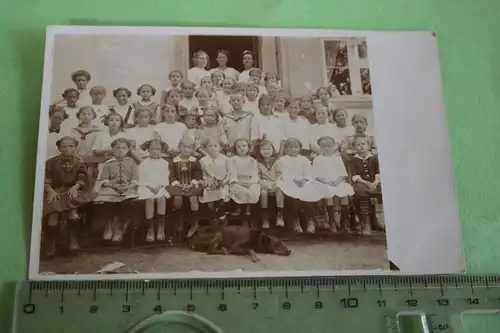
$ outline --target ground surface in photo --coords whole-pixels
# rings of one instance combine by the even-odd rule
[[[41,261],[40,266],[40,272],[52,272],[62,274],[94,274],[105,265],[117,261],[126,265],[116,272],[129,273],[137,272],[144,273],[158,273],[200,271],[209,272],[235,270],[240,269],[246,271],[281,271],[304,270],[343,270],[366,269],[388,269],[387,250],[387,243],[367,238],[360,238],[355,240],[343,241],[321,240],[292,240],[285,242],[293,253],[288,257],[265,254],[258,254],[260,261],[254,264],[248,256],[220,255],[209,255],[205,253],[195,252],[184,246],[179,246],[155,248],[145,248],[130,250],[100,250],[96,252],[83,252],[74,257],[60,256],[48,261]]]

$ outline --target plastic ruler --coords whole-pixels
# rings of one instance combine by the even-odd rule
[[[394,276],[362,276],[340,277],[178,280],[64,281],[51,282],[45,281],[19,282],[17,292],[13,328],[13,333],[105,333],[145,332],[152,333],[168,332],[172,333],[203,332],[249,333],[294,332],[372,333],[465,332],[462,326],[462,316],[466,313],[482,311],[495,314],[500,308],[500,276]]]

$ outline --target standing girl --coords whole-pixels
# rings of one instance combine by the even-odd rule
[[[169,90],[173,88],[181,89],[183,87],[181,87],[183,76],[182,72],[178,70],[174,70],[170,72],[168,77],[170,82],[164,90],[163,93],[165,93]]]
[[[322,151],[318,144],[318,139],[322,137],[334,137],[336,126],[328,121],[329,107],[318,105],[315,112],[316,122],[310,126],[310,139],[309,141],[313,158],[318,155],[322,154]]]
[[[275,95],[274,99],[273,110],[273,115],[277,117],[284,122],[289,118],[289,115],[286,109],[286,104],[287,99],[285,94],[280,92]]]
[[[138,110],[139,108],[143,108],[149,109],[151,115],[150,122],[152,125],[156,124],[156,115],[160,113],[159,108],[159,104],[152,99],[156,92],[155,88],[148,84],[142,84],[137,90],[137,94],[142,98],[133,104],[135,110]]]
[[[47,224],[44,230],[44,237],[46,241],[46,256],[51,257],[56,254],[56,238],[58,229],[59,221],[64,220],[67,222],[69,237],[69,249],[73,251],[79,249],[75,227],[80,217],[77,210],[80,207],[92,201],[96,197],[88,184],[86,170],[84,163],[75,153],[76,148],[78,144],[72,137],[64,136],[56,142],[60,154],[47,160],[45,168],[45,177],[44,196],[43,215]]]
[[[96,135],[101,129],[92,123],[96,117],[96,113],[92,107],[88,106],[83,106],[77,113],[77,117],[79,121],[79,125],[75,127],[71,130],[71,136],[75,139],[78,144],[76,148],[75,154],[80,157],[85,161],[92,160],[93,154],[92,146]]]
[[[179,114],[183,114],[188,112],[197,107],[198,107],[198,101],[195,95],[195,84],[192,82],[188,81],[181,83],[182,98],[179,102]]]
[[[248,225],[248,216],[250,212],[250,208],[249,204],[254,204],[259,201],[260,189],[257,161],[253,158],[249,156],[250,146],[249,141],[240,138],[234,141],[234,151],[235,155],[231,157],[230,162],[234,171],[229,185],[230,197],[235,203],[241,206],[240,215],[242,225]]]
[[[203,120],[202,125],[198,129],[198,136],[201,143],[206,142],[210,139],[218,142],[221,150],[226,151],[228,150],[228,141],[226,132],[224,126],[220,123],[220,119],[219,110],[214,108],[206,110]],[[208,154],[202,144],[196,151],[203,156]]]
[[[175,107],[178,121],[184,121],[185,114],[185,110],[184,109],[180,110],[179,104],[181,100],[182,96],[182,92],[181,90],[176,88],[171,88],[165,95],[165,99],[162,104],[162,107],[157,109],[158,111],[156,114],[156,123],[158,124],[162,122],[163,121],[162,108],[167,104],[173,105]]]
[[[193,154],[197,159],[203,156],[196,151],[200,146],[200,141],[198,127],[197,129],[198,123],[198,113],[194,111],[191,111],[187,113],[185,120],[185,124],[187,128],[185,131],[181,140],[188,140],[194,143],[194,150]]]
[[[95,185],[95,191],[98,195],[95,201],[101,204],[102,212],[106,218],[107,222],[104,232],[103,238],[115,242],[121,242],[124,234],[126,230],[132,214],[132,199],[137,198],[138,178],[138,167],[135,161],[131,158],[127,156],[131,150],[130,142],[124,138],[120,138],[113,141],[111,145],[114,157],[104,163],[101,173]]]
[[[165,142],[169,148],[168,150],[167,157],[170,161],[178,152],[179,143],[183,135],[187,128],[185,124],[181,122],[176,121],[177,112],[175,106],[170,104],[165,104],[162,111],[163,117],[163,122],[156,125],[155,130],[158,134],[163,142]]]
[[[78,122],[77,113],[81,108],[77,105],[79,94],[78,90],[73,88],[68,88],[64,90],[62,96],[66,102],[66,106],[63,107],[69,118],[61,125],[65,130],[69,131],[74,127],[78,126]]]
[[[217,69],[211,73],[211,76],[214,88],[217,93],[221,92],[222,90],[222,83],[226,77],[224,73],[224,72],[221,71]]]
[[[234,92],[234,88],[235,82],[234,80],[230,78],[226,78],[222,83],[222,90],[218,95],[218,102],[221,108],[223,113],[229,113],[231,110],[231,106],[229,102],[231,94]]]
[[[342,153],[347,148],[348,144],[348,137],[353,135],[355,132],[354,127],[348,123],[348,116],[347,112],[344,108],[336,107],[332,112],[332,116],[335,127],[334,138],[336,142],[340,145],[339,149]]]
[[[209,95],[209,101],[213,102],[217,101],[217,95],[215,90],[214,87],[211,76],[206,76],[208,77],[202,77],[200,83],[200,89],[204,89]]]
[[[262,229],[269,229],[269,223],[268,200],[270,194],[275,194],[277,211],[276,227],[284,227],[283,213],[284,199],[283,193],[276,184],[277,176],[276,163],[278,158],[272,142],[267,140],[258,140],[256,144],[256,158],[258,163],[259,175],[261,190],[260,197],[262,212]]]
[[[316,123],[315,109],[313,106],[313,100],[311,96],[310,95],[308,96],[303,96],[301,99],[300,106],[301,108],[300,115],[304,117],[312,124]]]
[[[196,98],[197,98],[198,104],[197,108],[198,116],[201,120],[203,124],[203,119],[204,115],[210,107],[209,93],[206,90],[202,89],[198,89],[195,94]]]
[[[267,95],[263,95],[258,99],[260,114],[253,117],[251,125],[251,139],[254,146],[256,141],[265,138],[273,144],[275,151],[279,153],[281,150],[282,143],[284,136],[283,125],[278,118],[272,115],[272,106],[273,102],[271,97]]]
[[[370,152],[376,156],[378,152],[375,141],[375,136],[367,135],[366,132],[368,124],[366,117],[361,115],[357,114],[352,117],[351,123],[354,128],[354,134],[348,137],[347,138],[347,146],[346,153],[351,156],[357,153],[354,145],[356,137],[361,137],[365,138],[366,143]]]
[[[330,89],[329,89],[326,87],[321,87],[317,89],[316,94],[320,102],[323,106],[327,106],[331,108],[335,108],[335,106],[331,101],[332,95]]]
[[[300,100],[298,99],[287,100],[285,106],[289,116],[284,123],[284,132],[285,140],[292,137],[297,138],[301,142],[302,148],[300,154],[304,156],[309,157],[310,153],[310,148],[309,144],[310,138],[310,123],[303,117],[299,117],[300,109]]]
[[[129,99],[131,96],[131,91],[123,87],[113,90],[113,94],[118,104],[110,108],[110,113],[115,113],[119,114],[122,118],[124,123],[124,127],[129,128],[134,126],[134,109],[133,105],[129,103]]]
[[[280,80],[278,74],[273,72],[266,72],[264,76],[264,80],[266,87],[266,89],[268,85],[273,84],[278,85],[276,86],[280,87]]]
[[[207,153],[200,161],[203,172],[203,182],[205,186],[203,194],[200,198],[200,203],[208,203],[212,213],[212,218],[218,220],[216,225],[224,225],[226,221],[226,204],[229,200],[229,189],[228,185],[231,179],[231,175],[233,174],[230,161],[227,156],[220,154],[220,147],[218,139],[210,138],[205,142],[204,147]]]
[[[84,70],[79,70],[71,74],[72,80],[75,84],[79,93],[79,100],[78,102],[79,106],[88,106],[92,104],[92,100],[88,88],[88,84],[91,79],[91,75],[88,71]]]
[[[217,51],[216,62],[217,60],[218,67],[215,68],[210,71],[212,72],[216,70],[219,70],[223,72],[227,78],[231,78],[235,81],[238,81],[239,76],[239,72],[233,68],[227,66],[228,61],[230,56],[228,51],[224,49],[222,49]]]
[[[298,219],[300,208],[304,205],[307,221],[307,233],[315,233],[315,223],[313,219],[313,215],[318,201],[322,199],[323,195],[318,190],[318,185],[315,179],[310,161],[305,157],[300,155],[301,145],[300,141],[295,138],[289,138],[285,143],[284,147],[287,154],[279,159],[278,170],[279,176],[277,182],[278,186],[288,198],[291,205],[291,215],[294,221],[294,231],[298,232],[302,231]]]
[[[67,113],[62,106],[51,105],[49,112],[49,124],[47,141],[47,145],[46,160],[59,155],[59,151],[57,147],[57,141],[66,135],[66,131],[62,129],[61,125],[68,117]]]
[[[109,113],[109,108],[107,105],[103,104],[103,100],[106,95],[106,91],[104,87],[100,86],[95,86],[90,89],[90,96],[92,100],[92,108],[96,114],[96,116],[93,121],[93,125],[103,129],[104,125],[103,123],[105,116]]]
[[[228,140],[228,145],[233,146],[236,140],[242,138],[250,142],[251,135],[251,131],[252,113],[246,112],[242,109],[244,99],[242,95],[238,93],[233,93],[230,99],[230,103],[232,108],[231,112],[226,114],[224,118],[225,122]]]
[[[203,174],[200,163],[193,155],[195,148],[195,142],[187,138],[183,138],[179,144],[180,154],[174,158],[170,166],[170,183],[169,192],[174,198],[174,216],[173,220],[177,222],[177,226],[182,226],[184,218],[182,210],[185,198],[189,199],[191,212],[190,221],[190,228],[187,234],[188,239],[198,230],[199,224],[199,205],[198,198],[202,193],[200,184]]]
[[[145,216],[148,229],[146,237],[146,242],[153,242],[155,239],[155,223],[157,227],[156,232],[156,240],[161,241],[165,240],[165,229],[166,199],[170,198],[170,194],[168,193],[166,188],[169,183],[169,163],[165,160],[161,158],[161,154],[167,150],[166,144],[158,139],[153,139],[145,143],[145,148],[147,147],[149,157],[143,160],[139,166],[139,180],[138,199],[145,200]],[[157,212],[155,220],[155,207],[155,203]]]
[[[99,163],[102,163],[112,158],[113,158],[113,151],[111,143],[120,138],[128,140],[128,135],[125,133],[123,120],[120,114],[116,113],[110,113],[105,120],[105,124],[108,128],[107,130],[103,130],[97,133],[92,146],[92,150],[94,155]],[[100,168],[102,170],[102,164]]]
[[[249,77],[250,81],[256,84],[259,88],[258,94],[258,98],[265,94],[268,94],[266,87],[262,85],[261,80],[262,82],[262,72],[259,68],[254,68],[249,71]]]
[[[243,110],[250,113],[255,116],[259,114],[260,112],[258,105],[258,86],[252,82],[249,82],[246,88],[246,100],[243,106]]]
[[[318,185],[318,191],[322,192],[323,196],[326,200],[330,227],[330,232],[336,232],[339,226],[345,232],[350,224],[349,207],[349,196],[353,196],[354,192],[352,186],[347,183],[348,174],[341,157],[335,154],[337,147],[334,138],[325,136],[318,139],[318,144],[323,154],[316,157],[313,161],[313,169]]]
[[[153,114],[150,108],[146,107],[139,107],[134,111],[135,116],[135,120],[136,126],[127,130],[127,136],[130,141],[133,148],[134,148],[135,152],[141,159],[145,158],[149,155],[149,151],[147,145],[143,148],[143,144],[155,138],[159,137],[155,130],[155,126],[151,125],[151,119]]]
[[[187,76],[187,80],[195,83],[196,86],[199,87],[201,82],[201,78],[205,76],[210,76],[210,71],[209,73],[206,69],[208,65],[209,59],[207,52],[200,50],[193,54],[192,62],[194,66],[188,70]]]

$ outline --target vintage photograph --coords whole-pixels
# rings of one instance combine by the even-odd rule
[[[38,160],[43,183],[38,194],[42,207],[33,217],[39,229],[36,264],[39,275],[131,273],[178,273],[240,271],[245,272],[395,270],[388,257],[382,180],[377,135],[370,71],[370,43],[365,36],[298,36],[169,34],[167,29],[165,34],[101,33],[72,34],[56,33],[52,38],[50,68],[45,67],[50,101],[42,106],[41,118],[48,126],[40,129],[39,149],[43,149],[44,161]]]

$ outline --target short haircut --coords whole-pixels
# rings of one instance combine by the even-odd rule
[[[130,90],[124,87],[120,87],[113,90],[113,95],[116,99],[117,94],[121,91],[123,91],[128,95],[126,96],[131,97],[132,93]]]
[[[118,138],[111,143],[111,147],[113,148],[119,144],[123,143],[127,145],[128,149],[129,148],[131,147],[131,143],[128,139],[122,138]]]
[[[73,88],[66,88],[63,92],[61,96],[64,98],[65,98],[71,93],[76,93],[78,97],[80,94],[80,93],[77,89]]]
[[[91,119],[95,119],[97,116],[97,115],[94,109],[90,106],[83,106],[76,112],[77,119],[80,119],[80,115],[86,110],[91,110],[92,114],[93,114],[93,118]]]
[[[78,146],[78,141],[74,138],[69,136],[65,136],[56,141],[56,147],[59,149],[63,142],[66,141],[71,141],[76,146]]]
[[[89,94],[92,95],[99,92],[103,94],[104,95],[106,95],[106,89],[102,86],[95,86],[90,89]]]
[[[319,146],[321,142],[326,140],[330,140],[335,144],[336,142],[334,138],[330,136],[323,136],[319,138],[318,137],[317,143]]]
[[[169,73],[168,78],[171,79],[171,77],[174,73],[178,73],[179,74],[181,79],[183,78],[183,75],[181,71],[179,70],[173,70]]]
[[[299,145],[300,149],[302,149],[302,144],[299,139],[295,138],[292,137],[287,139],[284,144],[285,150],[287,150],[291,144],[296,143]]]
[[[56,113],[61,113],[63,116],[64,121],[65,119],[69,118],[69,116],[62,106],[55,105],[51,105],[49,108],[49,117],[51,117]]]

